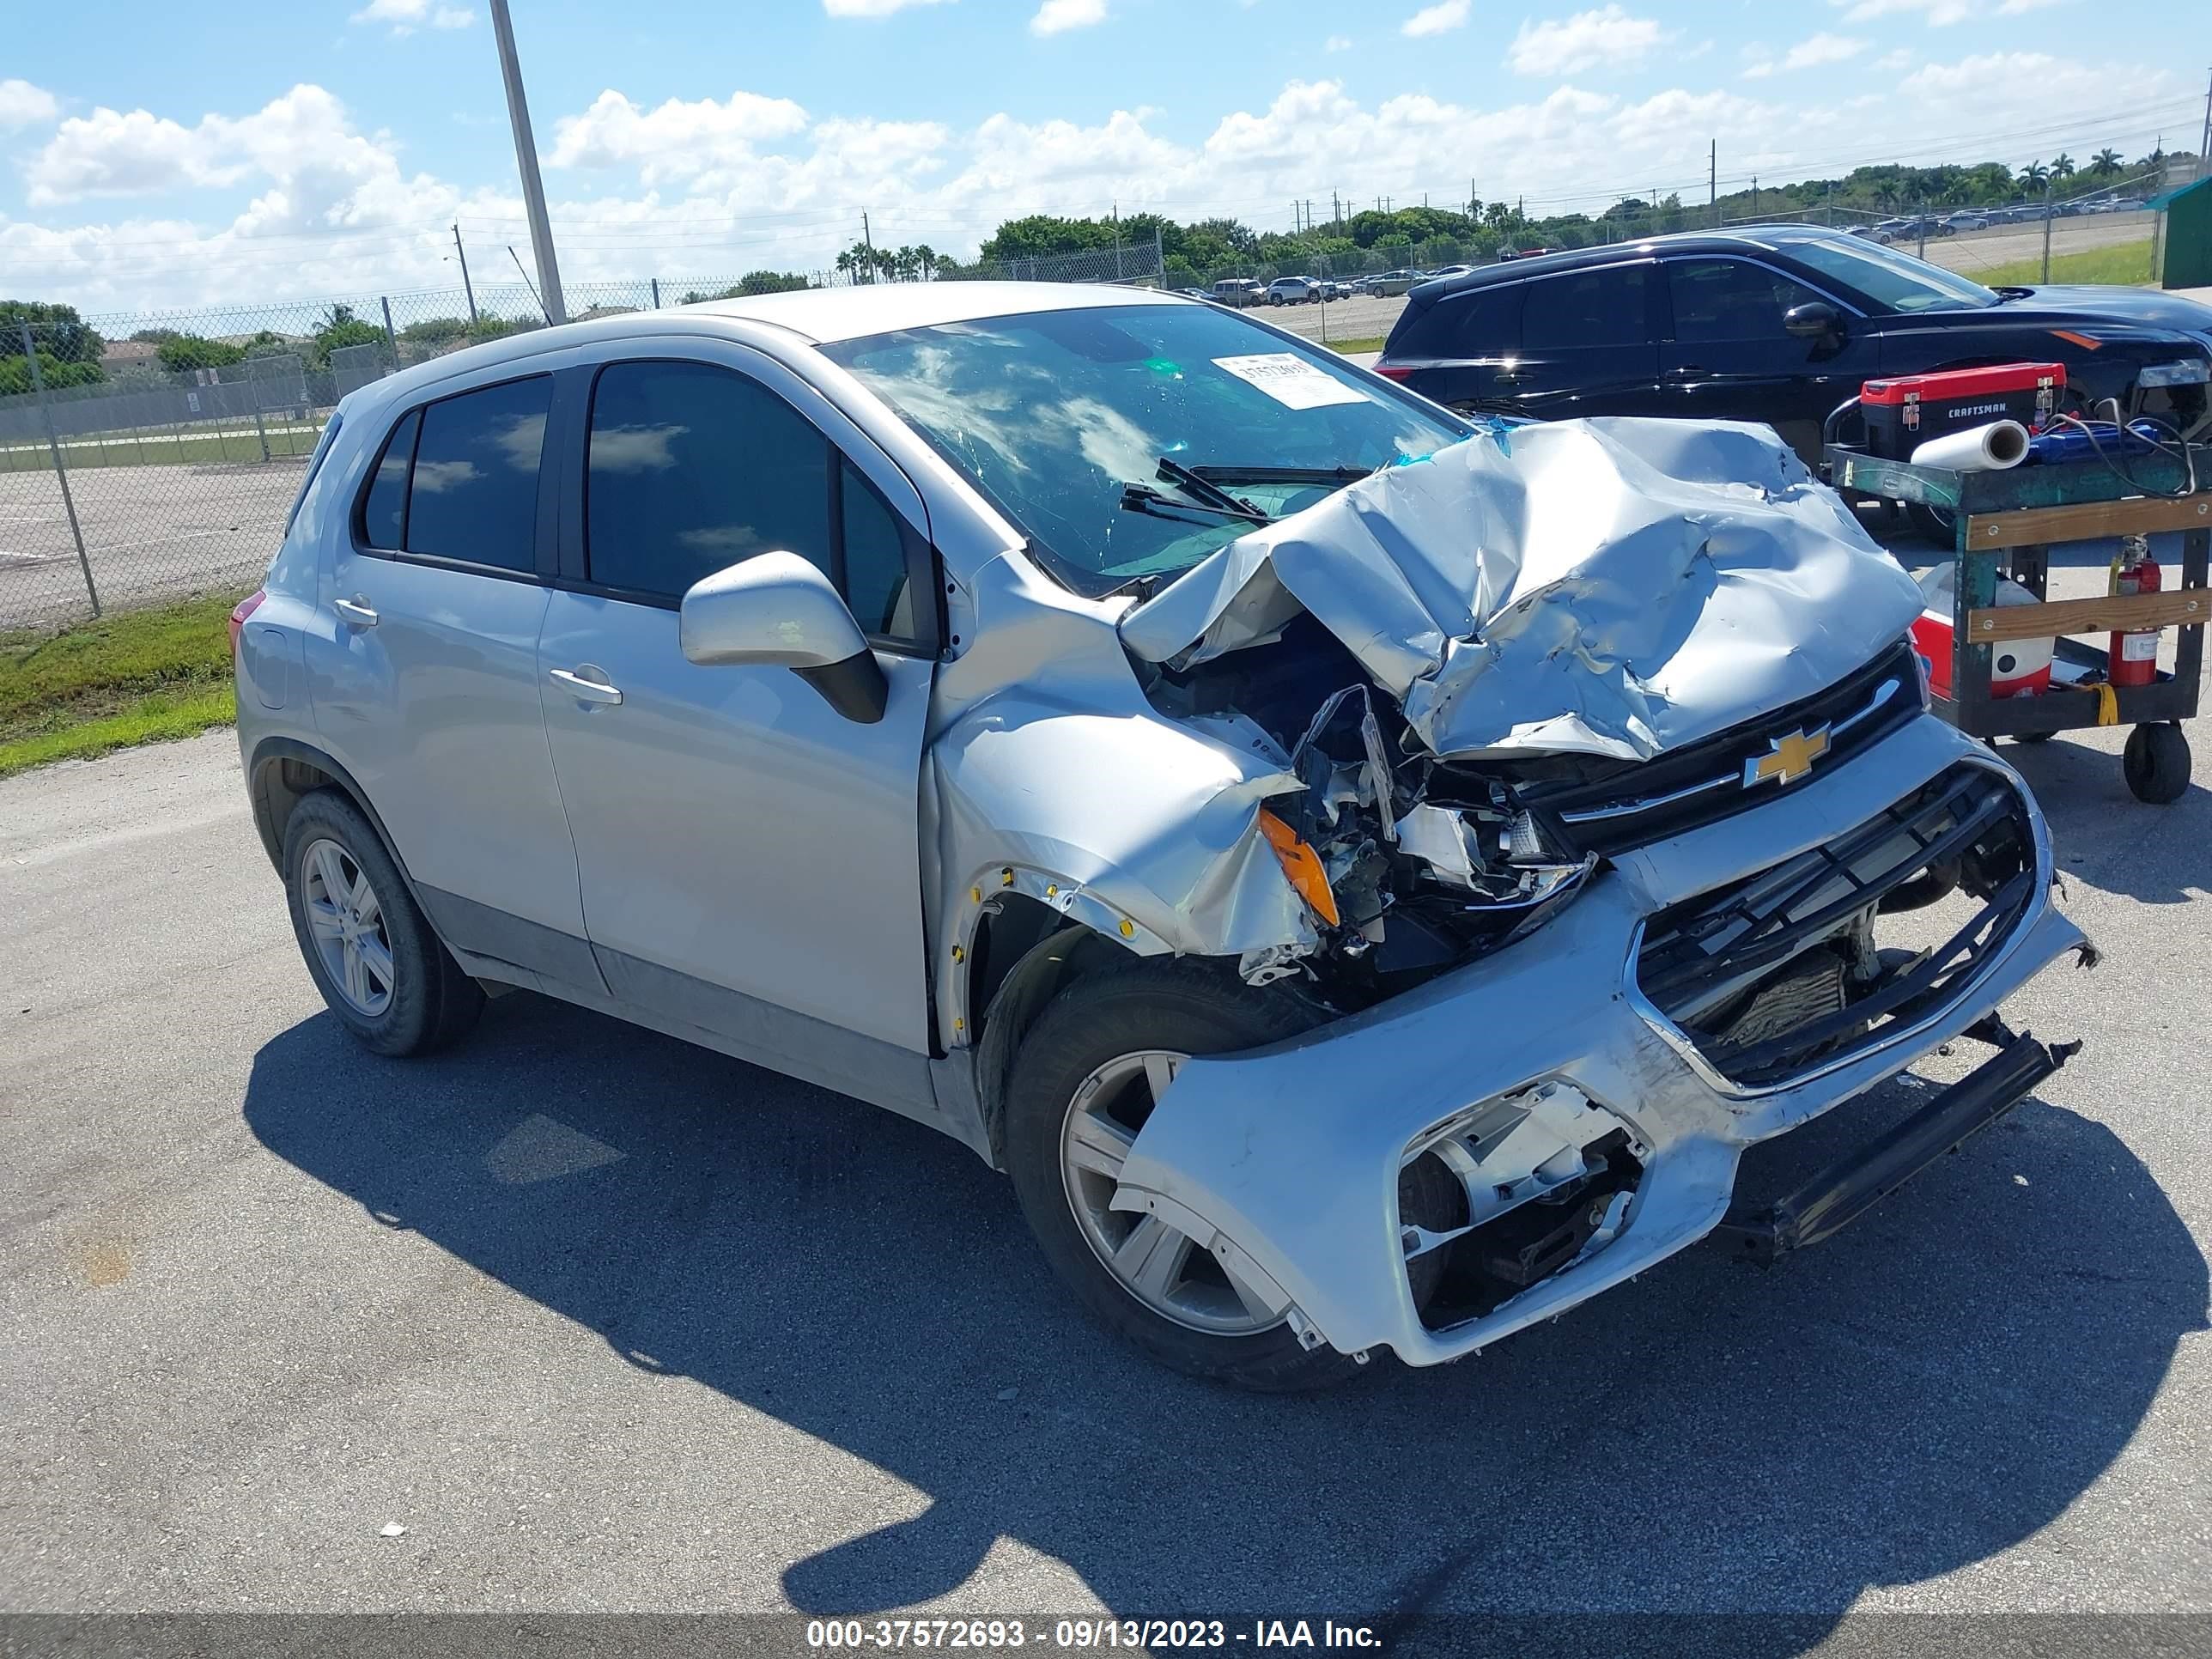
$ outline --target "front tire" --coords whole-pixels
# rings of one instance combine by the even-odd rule
[[[1289,998],[1245,986],[1219,967],[1188,958],[1159,958],[1107,970],[1078,981],[1047,1007],[1018,1052],[1010,1081],[1005,1151],[1018,1201],[1048,1261],[1095,1321],[1162,1363],[1188,1374],[1261,1391],[1286,1392],[1323,1387],[1347,1376],[1357,1363],[1328,1347],[1304,1350],[1287,1322],[1286,1310],[1268,1306],[1264,1294],[1234,1279],[1203,1241],[1194,1241],[1155,1216],[1112,1211],[1109,1203],[1127,1147],[1184,1059],[1250,1048],[1291,1036],[1311,1022]]]
[[[297,805],[286,826],[283,859],[289,909],[303,958],[332,1013],[368,1049],[392,1057],[424,1054],[465,1034],[475,1023],[484,1000],[481,987],[463,971],[430,928],[374,827],[349,799],[328,788],[308,794]]]

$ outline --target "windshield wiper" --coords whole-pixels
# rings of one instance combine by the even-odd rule
[[[1225,514],[1243,517],[1262,523],[1270,521],[1269,516],[1251,504],[1218,487],[1201,470],[1189,468],[1164,455],[1158,460],[1158,477],[1174,483],[1197,501]]]
[[[1358,467],[1328,468],[1291,466],[1201,465],[1187,469],[1200,481],[1217,483],[1345,485],[1371,475],[1376,469]]]
[[[1201,514],[1214,518],[1226,518],[1257,525],[1272,522],[1267,515],[1241,503],[1218,505],[1212,501],[1196,501],[1175,499],[1142,483],[1125,483],[1120,505],[1123,509],[1143,512],[1153,516],[1175,519],[1182,514]]]

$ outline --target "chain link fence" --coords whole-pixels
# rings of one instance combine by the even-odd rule
[[[546,325],[535,294],[525,282],[313,302],[102,316],[0,327],[0,631],[50,628],[108,611],[206,592],[251,590],[267,566],[330,413],[344,397],[384,376],[471,345]],[[571,283],[565,289],[569,317],[580,319],[793,287],[840,286],[860,281],[1005,279],[1159,283],[1162,262],[1155,240],[1001,268],[886,252],[868,270]]]

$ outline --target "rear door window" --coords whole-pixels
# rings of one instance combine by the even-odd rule
[[[405,551],[525,573],[535,571],[538,484],[554,381],[542,375],[481,389],[427,405],[422,412],[404,526]]]
[[[1528,283],[1522,322],[1522,343],[1530,351],[1563,348],[1639,344],[1650,342],[1647,292],[1648,264],[1633,264],[1560,274]]]
[[[1667,265],[1675,341],[1685,343],[1781,338],[1784,315],[1793,307],[1819,300],[1820,296],[1801,283],[1748,261],[1716,258],[1669,261]]]

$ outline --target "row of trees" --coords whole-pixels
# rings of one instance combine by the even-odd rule
[[[94,383],[106,378],[100,360],[106,343],[100,334],[82,322],[76,308],[66,304],[8,300],[0,301],[0,397],[30,392],[34,386],[30,360],[23,354],[23,325],[30,325],[36,353],[38,376],[50,390]]]

